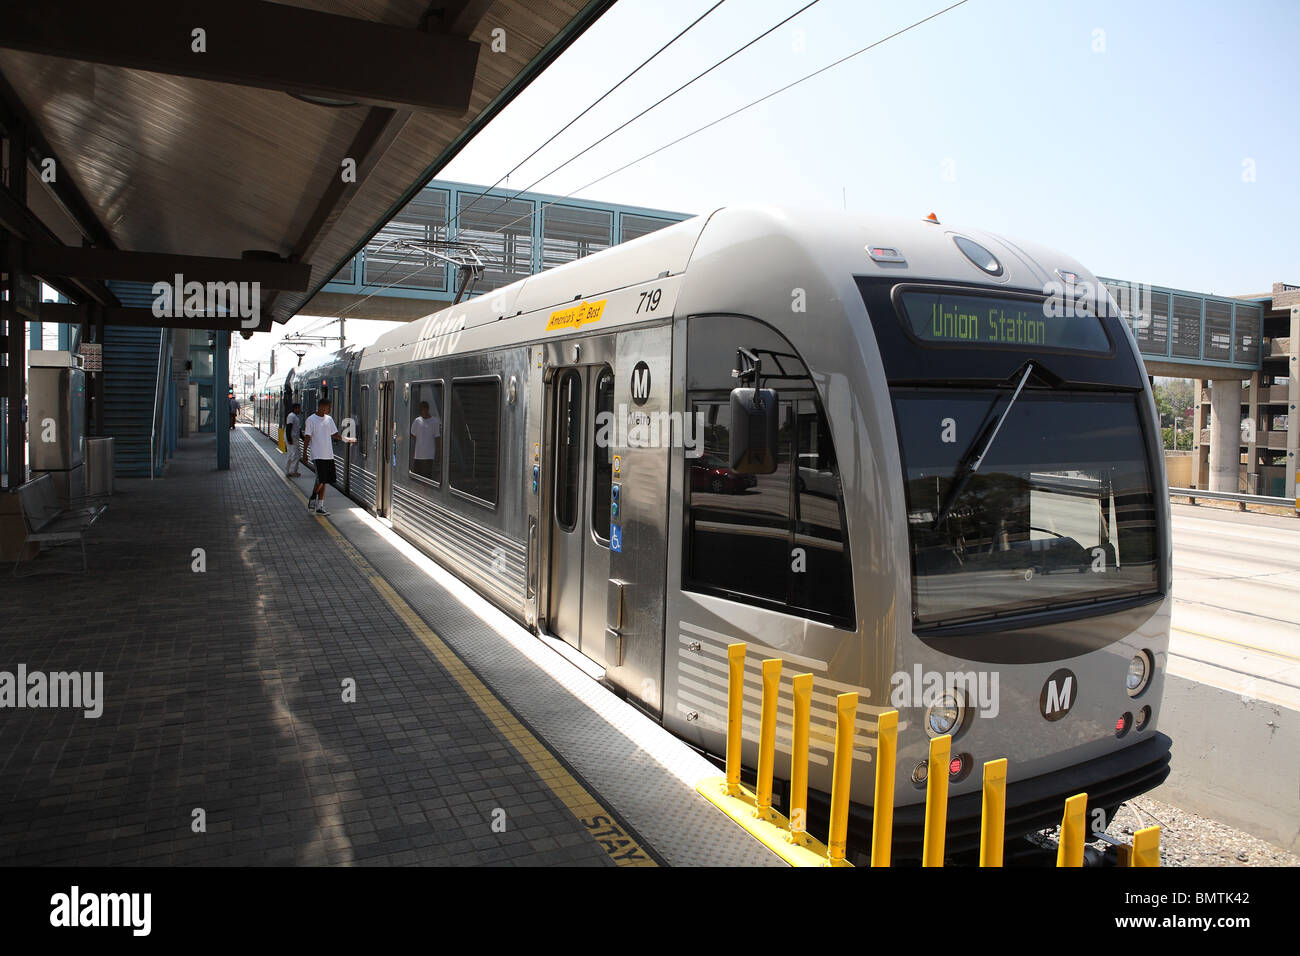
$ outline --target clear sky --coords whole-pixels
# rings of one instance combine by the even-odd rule
[[[1268,291],[1274,281],[1300,282],[1300,3],[1295,0],[969,0],[966,4],[575,195],[697,214],[726,204],[765,203],[920,217],[934,210],[945,223],[967,225],[1060,247],[1103,275],[1231,295]],[[507,180],[510,187],[565,195],[705,123],[946,6],[945,0],[822,0],[765,39],[615,135],[608,131],[803,5],[808,0],[728,0],[680,41]],[[440,174],[440,178],[490,185],[715,0],[620,0]],[[599,144],[561,172],[540,178],[592,142]],[[365,341],[370,323],[349,322],[349,338]],[[268,336],[244,344],[245,358],[266,350]]]

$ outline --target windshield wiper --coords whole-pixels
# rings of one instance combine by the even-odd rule
[[[1034,368],[1033,362],[1028,362],[1024,372],[1008,404],[998,419],[980,433],[963,454],[950,480],[950,486],[932,527],[937,530],[947,518],[970,479],[978,470],[1020,394]]]

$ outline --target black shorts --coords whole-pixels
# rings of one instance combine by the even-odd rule
[[[318,483],[334,483],[336,479],[335,461],[332,459],[324,459],[314,461]]]

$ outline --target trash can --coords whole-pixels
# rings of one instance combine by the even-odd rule
[[[113,474],[114,464],[113,437],[108,437],[87,438],[85,460],[86,466],[85,470],[86,492],[87,496],[104,496],[113,494]]]

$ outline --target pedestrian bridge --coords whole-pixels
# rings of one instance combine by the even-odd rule
[[[1152,373],[1191,378],[1223,378],[1222,370],[1235,370],[1248,374],[1261,369],[1264,353],[1263,322],[1268,300],[1238,299],[1173,289],[1117,279],[1101,278],[1127,318],[1148,368]]]

